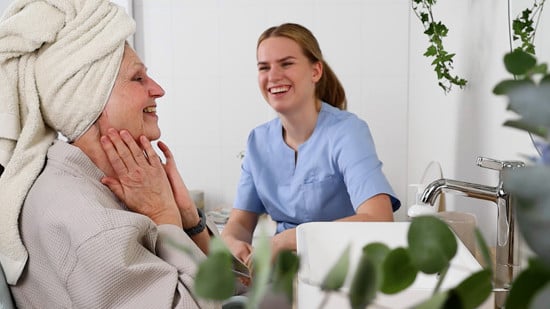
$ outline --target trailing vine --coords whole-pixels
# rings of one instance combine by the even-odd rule
[[[468,80],[452,74],[453,66],[453,59],[456,53],[450,53],[446,51],[443,45],[443,38],[446,37],[449,30],[441,21],[435,21],[432,11],[432,7],[436,4],[436,0],[412,0],[412,8],[416,16],[418,17],[425,29],[424,33],[428,36],[430,44],[429,46],[423,55],[427,57],[433,57],[432,65],[439,81],[438,85],[447,93],[451,91],[453,84],[462,88],[466,85],[467,81]]]
[[[412,10],[421,22],[424,28],[424,33],[428,36],[430,44],[423,55],[427,57],[433,57],[432,65],[439,81],[438,84],[446,94],[452,90],[453,85],[463,88],[467,84],[467,80],[456,75],[452,75],[454,53],[450,53],[446,51],[443,45],[443,38],[447,36],[449,30],[446,25],[440,21],[436,21],[433,15],[432,9],[438,0],[412,0]],[[533,6],[522,11],[513,21],[512,25],[514,41],[520,40],[521,44],[518,48],[525,52],[534,55],[535,53],[534,38],[544,5],[546,0],[533,0]]]
[[[520,40],[522,45],[519,48],[526,52],[534,55],[535,53],[534,39],[543,8],[544,4],[546,0],[534,0],[532,8],[526,9],[519,14],[514,20],[512,24],[513,34],[513,41]]]

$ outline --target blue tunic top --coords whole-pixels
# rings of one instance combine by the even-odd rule
[[[277,118],[256,128],[250,133],[241,169],[241,173],[234,208],[259,213],[268,213],[277,224],[277,233],[305,222],[318,221],[331,221],[355,214],[358,206],[368,199],[380,193],[388,194],[391,198],[393,210],[397,210],[401,206],[382,171],[382,164],[377,156],[373,140],[367,124],[352,113],[340,110],[323,102],[314,131],[307,141],[299,146],[297,159],[295,163],[295,152],[283,140],[281,120]]]

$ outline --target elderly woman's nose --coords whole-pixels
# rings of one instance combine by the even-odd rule
[[[160,97],[164,96],[165,92],[164,90],[155,80],[151,79],[151,85],[149,89],[149,95],[153,97]]]

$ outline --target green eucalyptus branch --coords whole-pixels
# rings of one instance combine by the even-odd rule
[[[321,289],[327,292],[340,291],[348,275],[353,275],[349,289],[348,297],[351,308],[355,309],[364,308],[374,304],[378,293],[390,295],[401,292],[411,286],[419,273],[430,275],[438,275],[439,279],[431,297],[420,304],[414,305],[413,308],[447,308],[443,305],[447,302],[461,303],[456,307],[465,309],[476,308],[488,298],[492,289],[491,281],[492,269],[488,266],[464,279],[458,286],[444,291],[440,291],[442,283],[449,269],[451,260],[455,257],[458,249],[458,243],[454,234],[448,225],[440,219],[434,216],[422,216],[413,218],[407,234],[407,246],[391,249],[383,243],[371,243],[364,246],[354,273],[348,274],[350,262],[349,245],[330,269],[321,284]],[[484,240],[482,236],[478,239],[480,248],[488,248]],[[476,233],[481,234],[476,228]]]
[[[512,283],[506,302],[506,308],[512,309],[521,308],[543,308],[547,307],[550,291],[550,258],[549,241],[542,229],[547,228],[550,221],[548,209],[549,203],[548,185],[550,178],[548,145],[540,147],[532,140],[540,156],[535,162],[534,166],[519,169],[509,173],[505,177],[505,190],[514,196],[515,200],[514,206],[519,229],[523,238],[535,254],[529,261],[529,265],[519,273]],[[504,80],[498,83],[492,91],[497,95],[506,95],[508,100],[507,109],[516,113],[520,118],[506,121],[504,125],[526,131],[544,138],[548,141],[550,128],[550,74],[547,64],[538,62],[535,53],[534,38],[545,0],[534,0],[533,8],[524,10],[512,23],[514,33],[513,40],[521,40],[521,45],[505,55],[504,62],[507,71],[513,75],[513,79]]]
[[[432,9],[436,2],[436,0],[412,0],[412,8],[415,14],[422,23],[425,29],[424,33],[428,36],[430,44],[426,51],[423,55],[427,57],[433,57],[432,65],[439,81],[438,85],[447,93],[451,91],[453,85],[463,88],[468,81],[464,79],[452,74],[454,53],[450,53],[446,51],[443,45],[443,38],[447,36],[448,28],[440,21],[436,22],[433,16]]]

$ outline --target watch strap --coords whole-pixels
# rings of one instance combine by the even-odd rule
[[[202,232],[206,227],[206,219],[203,212],[199,209],[197,207],[197,211],[200,219],[198,223],[194,226],[190,228],[186,229],[184,229],[184,232],[189,236],[193,236],[198,234]]]

